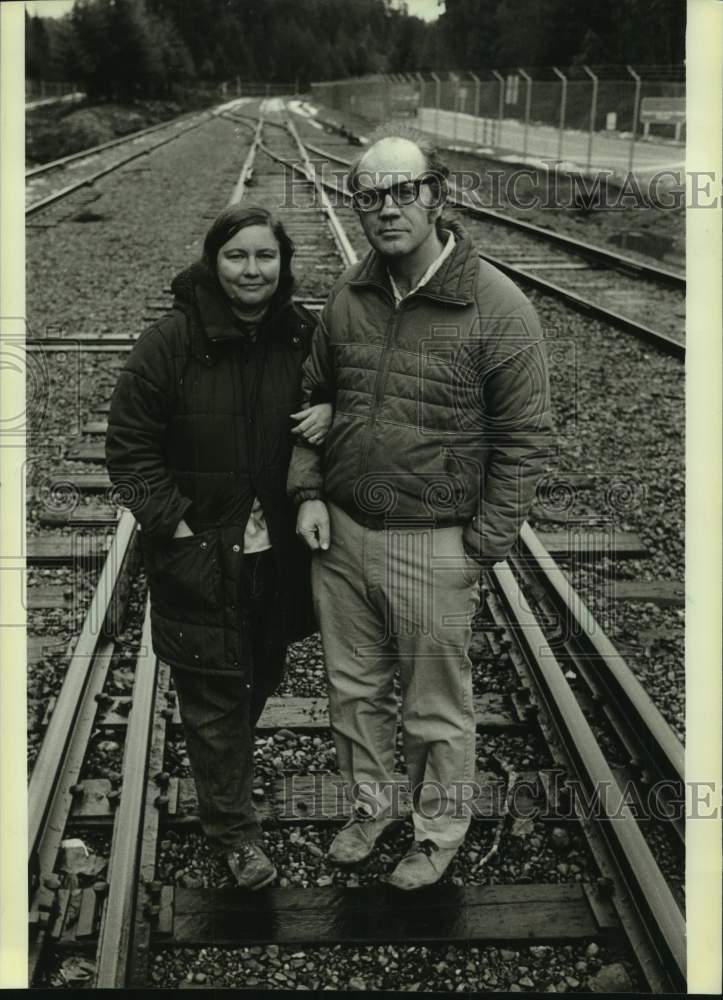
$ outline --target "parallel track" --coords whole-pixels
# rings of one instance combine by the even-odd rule
[[[530,237],[533,247],[542,243],[555,249],[559,258],[553,259],[548,251],[541,257],[533,250],[514,250],[505,254],[504,241],[500,253],[488,254],[486,246],[497,242],[493,235],[480,237],[480,256],[519,282],[560,300],[573,308],[626,331],[665,352],[682,360],[685,356],[685,346],[680,333],[654,328],[639,318],[656,306],[655,287],[666,289],[681,311],[684,306],[685,278],[673,272],[531,224],[520,219],[481,207],[467,191],[460,191],[451,183],[449,203],[467,216],[470,222],[477,220],[510,230],[522,237]],[[606,287],[599,288],[597,299],[584,292],[584,284],[589,283],[590,265],[596,280],[604,271],[610,275],[608,285],[615,298],[619,298],[628,282],[630,299],[640,299],[640,307],[629,315],[606,304]],[[319,157],[346,167],[351,163],[349,159],[307,142],[307,150]],[[532,272],[553,270],[562,278],[567,276],[567,283],[562,285]],[[568,279],[577,272],[582,280],[583,286]],[[568,262],[571,257],[586,264],[576,267]],[[642,294],[635,289],[635,282],[641,283]]]
[[[92,170],[68,184],[58,187],[29,204],[25,210],[26,218],[31,217],[83,187],[91,186],[97,181],[125,165],[181,137],[189,131],[202,125],[210,118],[223,113],[224,105],[210,111],[204,111],[190,116],[184,115],[179,118],[157,124],[28,170],[25,175],[28,194],[42,177],[42,185],[46,185],[48,175],[62,175],[69,169],[83,169],[84,160],[92,161],[109,150],[121,146],[133,147],[142,142],[141,148],[108,163],[96,170]],[[157,142],[144,142],[147,137],[168,129],[176,131]]]

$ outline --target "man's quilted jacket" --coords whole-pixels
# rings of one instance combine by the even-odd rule
[[[329,499],[367,527],[463,524],[465,550],[485,566],[506,557],[531,503],[552,444],[546,351],[538,318],[529,301],[510,279],[481,259],[467,234],[455,223],[444,222],[456,237],[455,249],[427,283],[396,306],[384,261],[374,250],[340,277],[323,309],[304,368],[302,392],[307,399],[319,389],[334,400],[334,420],[322,452],[297,443],[291,461],[287,490],[297,504],[309,499]]]

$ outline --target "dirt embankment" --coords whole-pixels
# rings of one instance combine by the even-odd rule
[[[148,100],[127,104],[113,103],[91,104],[85,103],[69,105],[59,104],[40,107],[26,114],[26,169],[109,141],[196,109],[203,105],[167,100]]]

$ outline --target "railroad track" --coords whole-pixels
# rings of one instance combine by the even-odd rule
[[[465,216],[465,224],[478,245],[480,255],[517,281],[560,300],[574,308],[629,332],[675,357],[684,359],[685,278],[676,273],[537,226],[482,206],[475,195],[451,182],[449,202]],[[332,150],[320,148],[309,141],[307,148],[311,153],[347,167],[351,159]],[[656,310],[655,326],[650,325],[651,308]],[[340,147],[349,149],[348,131]],[[332,182],[342,188],[341,179]]]
[[[211,117],[222,113],[225,108],[246,103],[248,99],[243,98],[212,110],[178,117],[146,128],[27,170],[25,175],[26,183],[26,218],[31,217],[80,188],[92,185],[101,178],[127,164],[179,138],[188,131],[199,127]]]
[[[198,830],[193,782],[168,766],[180,721],[167,667],[152,655],[147,609],[138,613],[140,629],[131,686],[120,690],[107,681],[137,565],[132,517],[109,506],[102,445],[103,405],[70,455],[92,471],[57,476],[56,491],[101,493],[103,503],[82,503],[49,520],[66,533],[45,548],[45,559],[105,560],[62,687],[50,712],[30,784],[31,971],[39,975],[51,956],[82,954],[89,958],[93,985],[100,987],[147,987],[153,949],[211,945],[412,942],[627,941],[637,959],[641,984],[656,992],[685,989],[684,917],[622,793],[629,781],[644,796],[655,781],[668,781],[668,806],[676,801],[683,777],[681,747],[562,575],[549,571],[549,552],[565,557],[565,540],[524,529],[519,552],[485,578],[472,656],[482,675],[493,668],[508,675],[502,691],[477,690],[479,734],[492,744],[513,734],[539,732],[547,744],[546,769],[516,769],[500,754],[487,754],[479,774],[474,823],[495,847],[511,828],[545,814],[583,840],[599,875],[587,881],[480,884],[487,872],[405,898],[377,883],[353,888],[331,884],[273,887],[250,896],[237,889],[170,884],[161,876],[162,837]],[[249,151],[230,198],[237,200],[251,184],[255,201],[276,206],[296,245],[295,272],[311,306],[317,306],[341,269],[356,258],[353,243],[344,229],[351,210],[334,211],[320,188],[314,161],[293,127],[265,129],[260,119],[246,128]],[[327,831],[346,818],[347,807],[336,775],[326,772],[298,774],[276,767],[256,800],[268,828],[281,831],[305,825]],[[327,727],[325,698],[316,696],[270,698],[258,729],[287,741],[317,738]],[[89,886],[66,885],[58,868],[62,839],[82,833],[101,837],[108,846],[107,873]],[[89,775],[83,771],[88,744],[98,732],[125,747],[118,773]],[[605,784],[611,794],[600,817],[587,818],[573,790],[591,791]],[[625,756],[626,770],[613,769],[599,747],[600,731]],[[78,548],[79,526],[98,526],[102,542],[91,536]],[[572,663],[586,683],[577,690],[567,681]],[[289,200],[291,161],[297,162],[293,204]],[[595,538],[587,540],[591,555],[600,548]],[[320,227],[320,209],[330,226]],[[612,556],[625,554],[622,541]],[[591,702],[597,717],[587,721]]]

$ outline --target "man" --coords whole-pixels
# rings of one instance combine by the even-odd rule
[[[338,863],[357,863],[369,856],[382,834],[400,819],[393,779],[396,713],[393,680],[398,666],[401,689],[404,751],[413,798],[414,843],[388,880],[400,889],[414,889],[436,882],[448,867],[467,832],[475,772],[475,720],[469,650],[472,617],[479,603],[479,571],[506,557],[531,502],[549,444],[548,380],[540,326],[530,303],[511,281],[479,258],[467,234],[455,223],[440,224],[448,171],[426,150],[406,138],[388,137],[370,146],[350,171],[349,182],[357,215],[372,250],[338,280],[321,314],[304,371],[304,396],[321,389],[335,399],[334,419],[323,453],[298,444],[291,459],[288,488],[298,507],[297,531],[314,551],[312,580],[328,675],[330,718],[341,774],[350,785],[354,808],[351,820],[333,840],[329,856]]]

